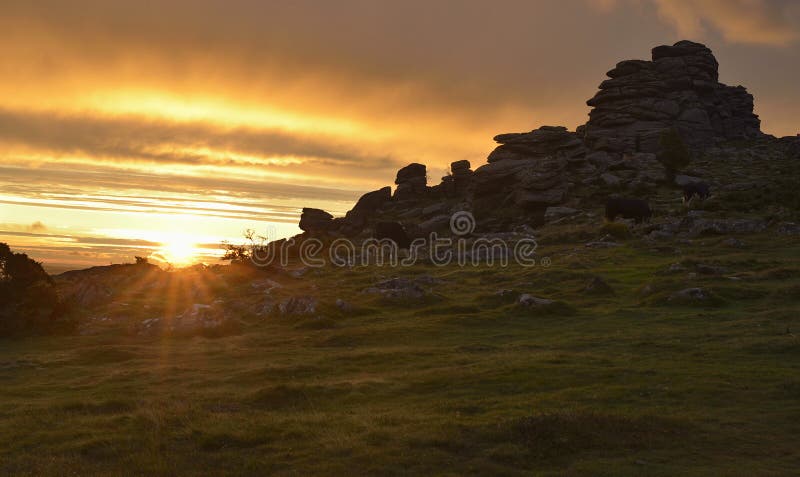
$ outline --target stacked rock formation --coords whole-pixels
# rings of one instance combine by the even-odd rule
[[[394,196],[395,199],[400,200],[414,199],[424,195],[427,189],[427,174],[425,165],[417,163],[413,163],[404,167],[397,172],[397,176],[395,182],[397,186]]]
[[[653,48],[651,61],[624,60],[606,74],[611,78],[600,84],[600,90],[588,103],[592,108],[588,122],[572,133],[562,126],[543,126],[530,132],[501,134],[493,138],[499,145],[490,153],[485,164],[472,171],[469,160],[451,162],[451,174],[442,178],[442,183],[428,188],[426,165],[411,163],[397,171],[395,192],[388,187],[365,194],[345,217],[333,219],[323,211],[304,209],[300,228],[311,233],[321,232],[350,236],[366,235],[378,221],[399,221],[413,233],[422,234],[447,229],[450,214],[462,210],[472,210],[482,231],[504,231],[521,224],[535,225],[574,213],[586,204],[596,205],[612,194],[649,196],[655,188],[672,183],[682,162],[670,159],[675,143],[683,143],[679,149],[700,150],[726,140],[765,137],[759,130],[760,121],[753,111],[753,97],[741,86],[727,86],[718,82],[718,63],[709,49],[698,43],[683,41],[671,45]],[[800,138],[783,138],[787,154],[800,154]]]
[[[315,233],[323,232],[329,229],[333,219],[332,215],[324,210],[312,208],[303,208],[299,225],[300,229],[306,232]]]
[[[660,46],[652,49],[652,61],[634,60],[623,61],[606,74],[611,78],[600,84],[600,91],[586,103],[593,107],[589,121],[578,132],[583,134],[587,145],[592,149],[613,152],[658,152],[660,136],[665,129],[675,128],[690,148],[701,149],[722,140],[749,138],[760,136],[760,121],[753,111],[753,97],[741,86],[731,87],[718,82],[718,64],[710,49],[701,44],[688,41],[680,41],[671,46]]]
[[[469,160],[461,160],[451,163],[451,175],[447,176],[442,179],[442,187],[446,197],[457,197],[467,195],[471,189],[473,174]]]

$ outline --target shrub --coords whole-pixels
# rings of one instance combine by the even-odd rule
[[[688,166],[691,161],[691,156],[687,147],[681,137],[679,132],[674,128],[662,130],[659,141],[659,151],[658,158],[670,172],[674,172]]]
[[[623,222],[607,222],[601,227],[601,232],[608,235],[621,240],[631,238],[632,234],[627,224]]]
[[[44,270],[40,264],[22,253],[13,253],[7,244],[0,242],[0,336],[24,333],[38,333],[55,330],[60,327],[66,326],[66,322],[60,319],[64,314],[64,309],[57,294],[53,280]]]

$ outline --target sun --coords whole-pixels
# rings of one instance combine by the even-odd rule
[[[191,238],[184,236],[177,235],[168,237],[161,240],[162,245],[157,254],[166,261],[174,265],[188,265],[193,263],[197,256],[197,249],[196,244]]]

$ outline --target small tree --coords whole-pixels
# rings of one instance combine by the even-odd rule
[[[244,233],[245,243],[239,244],[235,244],[225,241],[222,242],[222,248],[226,251],[220,260],[235,262],[244,263],[250,260],[254,252],[262,251],[268,246],[267,242],[268,238],[263,236],[257,235],[253,229],[247,229]]]
[[[690,152],[677,129],[673,127],[662,131],[659,140],[659,153],[658,157],[667,169],[669,173],[673,174],[677,171],[689,165],[691,161],[691,156]]]
[[[135,256],[135,264],[138,265],[145,265],[149,264],[149,259],[146,257],[139,256]]]

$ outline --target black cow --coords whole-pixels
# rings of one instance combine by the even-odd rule
[[[609,198],[606,203],[605,210],[605,217],[610,221],[614,221],[617,216],[634,220],[638,224],[644,221],[649,221],[652,215],[652,212],[647,202],[639,199],[623,198]]]
[[[410,247],[411,241],[402,224],[395,222],[376,222],[374,237],[379,240],[386,239],[394,241],[397,245],[399,249],[407,249]]]
[[[687,184],[683,186],[684,203],[688,202],[695,196],[702,200],[704,200],[708,198],[710,194],[710,187],[708,183],[701,181],[699,182],[692,182]]]

